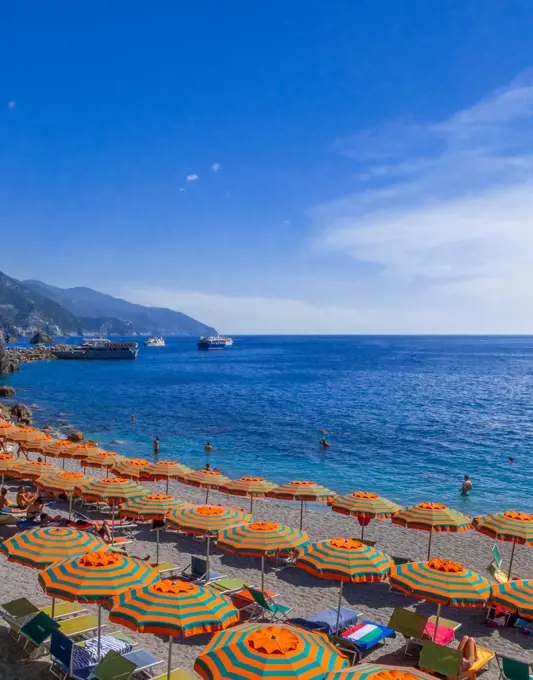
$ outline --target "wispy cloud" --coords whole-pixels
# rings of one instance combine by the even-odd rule
[[[352,194],[313,209],[312,214],[319,228],[317,246],[323,251],[337,251],[354,258],[355,262],[373,265],[374,297],[377,304],[392,295],[409,315],[422,290],[428,310],[438,304],[446,318],[456,329],[510,332],[524,330],[524,311],[529,305],[529,292],[533,284],[533,125],[533,80],[528,74],[467,109],[459,111],[445,120],[421,124],[412,122],[391,124],[338,141],[335,148],[354,160],[357,167],[357,184]],[[413,331],[444,331],[429,324]],[[533,322],[526,327],[533,332]]]
[[[199,175],[195,174],[192,174],[187,176],[186,181],[189,182],[195,181],[199,180]]]
[[[217,162],[212,164],[211,168],[216,174],[221,169],[222,165],[221,163]]]

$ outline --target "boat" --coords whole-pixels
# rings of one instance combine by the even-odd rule
[[[144,346],[147,347],[165,347],[165,340],[161,337],[152,337],[150,338],[144,342]]]
[[[233,339],[229,337],[223,336],[222,339],[225,340],[226,344],[226,346],[232,346],[233,344]]]
[[[57,359],[80,360],[117,359],[136,359],[138,354],[138,344],[135,342],[114,342],[104,338],[92,338],[84,341],[79,345],[73,345],[72,348],[53,351]]]
[[[227,344],[226,340],[227,339],[219,336],[204,336],[199,338],[198,345],[198,351],[211,350],[221,350],[225,348]]]

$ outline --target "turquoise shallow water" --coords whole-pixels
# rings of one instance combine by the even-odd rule
[[[533,337],[237,337],[232,348],[199,356],[194,339],[168,339],[166,348],[141,348],[138,361],[117,362],[51,361],[22,366],[22,371],[6,380],[18,389],[18,399],[44,407],[34,412],[41,423],[69,422],[109,448],[130,456],[151,457],[153,436],[161,436],[161,458],[176,459],[198,468],[208,459],[202,448],[208,439],[218,448],[209,461],[231,477],[254,473],[278,482],[312,478],[344,494],[356,489],[376,491],[404,505],[425,500],[439,500],[471,513],[512,508],[533,511]],[[470,474],[475,490],[469,498],[460,498],[458,489],[464,473]],[[332,447],[324,453],[320,448],[318,428],[326,428]]]

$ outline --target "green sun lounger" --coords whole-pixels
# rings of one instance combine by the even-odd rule
[[[414,640],[422,644],[424,637],[424,631],[429,618],[422,614],[401,608],[395,608],[391,616],[387,626],[404,637],[406,641],[404,652],[407,656],[410,643]]]
[[[478,658],[469,669],[462,669],[462,663],[463,657],[462,653],[458,650],[442,646],[432,642],[428,641],[423,646],[419,662],[419,668],[423,671],[441,675],[448,679],[455,680],[459,678],[466,678],[469,680],[476,680],[477,675],[495,656],[494,652],[480,647],[477,648]]]
[[[281,621],[285,620],[292,609],[292,607],[276,603],[261,591],[253,588],[247,588],[259,610],[260,619],[270,613],[270,621]]]
[[[90,678],[97,680],[128,680],[136,669],[136,664],[126,659],[122,656],[114,651],[110,651],[92,671]]]
[[[507,680],[533,680],[532,666],[524,661],[514,659],[498,655],[498,663],[500,671],[500,678]]]
[[[27,652],[31,658],[36,658],[42,651],[44,654],[44,643],[51,636],[52,632],[59,629],[59,623],[53,620],[48,616],[42,612],[38,612],[20,628],[18,641],[23,642],[23,650]]]
[[[60,632],[67,637],[74,637],[84,635],[87,633],[97,630],[98,626],[98,620],[97,616],[90,614],[63,620],[56,622],[58,623]],[[103,628],[108,624],[102,623],[101,628]]]
[[[171,671],[170,680],[196,680],[196,677],[191,675],[185,671],[180,669],[176,669]],[[150,680],[167,680],[168,674],[164,673],[153,678]]]

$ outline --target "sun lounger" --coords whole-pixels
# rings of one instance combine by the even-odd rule
[[[105,635],[101,637],[101,641],[111,638],[126,643],[130,646],[131,650],[139,644],[133,640],[123,633],[119,631],[115,631],[113,632],[109,632]],[[74,645],[79,647],[86,648],[88,645],[88,643],[94,645],[93,641],[98,639],[96,637],[92,637],[74,643]],[[116,649],[113,651],[117,651]]]
[[[275,602],[272,598],[268,596],[265,592],[251,588],[245,589],[249,592],[257,606],[256,610],[259,618],[263,619],[265,617],[272,621],[283,621],[287,619],[287,615],[292,611],[292,607]],[[251,617],[253,617],[253,613],[251,613]]]
[[[225,575],[210,569],[209,574],[206,574],[207,566],[207,560],[200,557],[194,556],[191,558],[191,562],[181,573],[179,578],[190,581],[194,583],[209,583],[226,577]]]
[[[54,631],[51,636],[50,644],[51,672],[61,680],[65,678],[82,678],[89,677],[91,672],[98,664],[96,639],[90,648],[87,644],[93,641],[88,639],[82,643],[74,643],[59,631]],[[131,652],[133,644],[125,635],[124,638],[114,635],[101,637],[101,658],[105,657],[109,651],[127,653]]]
[[[240,579],[224,577],[209,584],[209,588],[210,587],[216,590],[221,593],[228,595],[236,594],[243,590],[253,586]]]
[[[191,675],[185,671],[180,669],[176,669],[171,671],[170,680],[196,680],[196,677]],[[169,674],[165,673],[163,674],[151,679],[152,680],[167,680]]]
[[[150,671],[156,666],[164,662],[160,659],[159,659],[146,650],[140,649],[142,650],[135,650],[127,654],[122,655],[123,658],[134,663],[136,667],[134,673],[146,672]]]
[[[404,653],[408,654],[410,643],[414,641],[420,644],[427,640],[433,640],[435,632],[436,617],[429,619],[420,613],[401,608],[395,608],[388,623],[388,627],[404,636],[406,641]],[[455,622],[440,618],[435,642],[441,645],[448,645],[455,637],[455,630],[461,626]]]
[[[432,673],[437,673],[450,680],[456,680],[466,678],[469,680],[476,680],[477,674],[494,658],[495,653],[484,648],[477,647],[478,658],[470,668],[465,670],[461,669],[463,656],[461,651],[442,646],[429,641],[424,643],[420,657],[419,666],[421,670]]]
[[[532,665],[524,661],[514,659],[498,655],[497,660],[500,671],[500,678],[503,680],[533,680]]]
[[[337,620],[338,610],[335,608],[331,608],[306,617],[290,618],[289,622],[295,625],[311,630],[328,634],[335,634],[337,626]],[[356,625],[362,613],[341,606],[339,622],[339,631],[343,631]]]
[[[23,650],[27,652],[30,656],[36,658],[44,649],[44,644],[55,630],[56,632],[59,628],[59,622],[54,621],[48,616],[42,612],[38,612],[20,628],[18,641],[23,642]]]
[[[179,568],[178,566],[172,563],[163,561],[158,563],[159,564],[154,565],[154,568],[157,568],[162,578],[169,578],[174,575],[174,572],[178,572]]]
[[[364,620],[342,633],[340,637],[342,640],[351,644],[356,648],[359,658],[385,639],[390,637],[392,638],[396,636],[395,631],[388,627],[383,625],[365,620]]]

